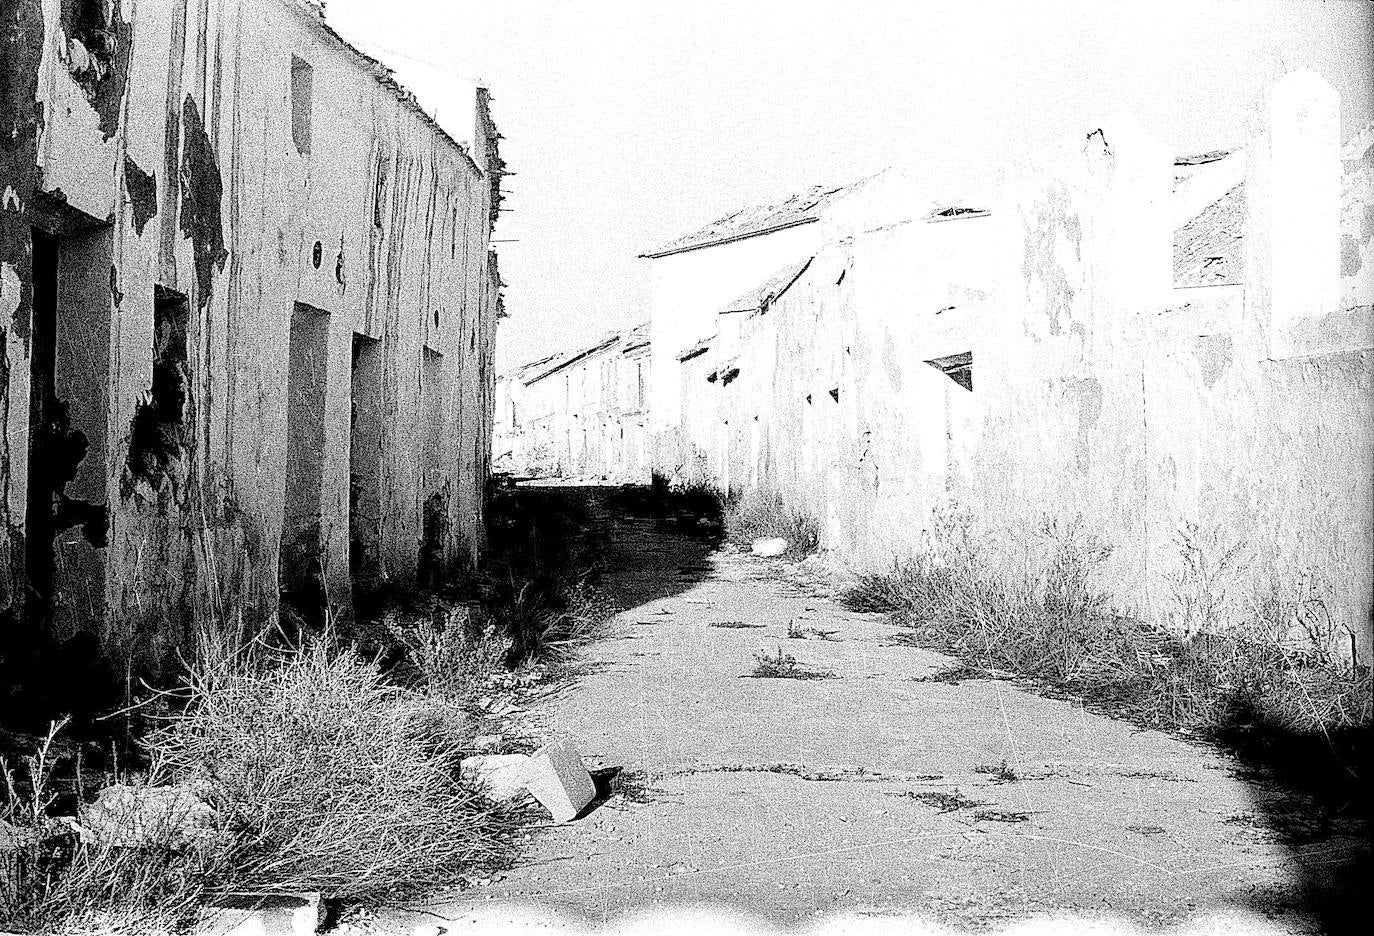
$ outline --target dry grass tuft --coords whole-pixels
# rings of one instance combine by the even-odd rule
[[[467,697],[461,682],[480,673],[456,648],[434,646],[426,665],[434,692],[390,685],[375,663],[319,643],[300,650],[199,670],[176,693],[164,693],[157,725],[144,740],[152,767],[147,777],[120,778],[138,788],[173,784],[193,789],[213,810],[212,828],[193,844],[157,836],[138,847],[92,844],[67,834],[52,836],[49,743],[21,771],[5,770],[7,792],[0,806],[7,818],[22,817],[35,842],[24,851],[18,891],[0,898],[0,928],[36,932],[165,932],[187,927],[207,898],[230,891],[317,891],[345,901],[391,902],[459,883],[476,872],[505,864],[515,847],[510,838],[523,818],[515,810],[488,802],[459,781],[459,762],[471,728],[456,698]],[[490,663],[490,650],[470,650]]]
[[[159,774],[178,781],[201,780],[214,791],[216,809],[231,835],[234,890],[318,890],[347,901],[392,899],[453,884],[470,868],[500,861],[507,852],[503,840],[513,825],[510,813],[487,804],[456,781],[467,723],[443,697],[407,691],[384,683],[376,666],[347,653],[334,653],[316,645],[263,670],[209,681],[191,680],[189,704],[152,735],[149,742]]]

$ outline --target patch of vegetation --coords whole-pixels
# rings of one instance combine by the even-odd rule
[[[186,927],[206,899],[226,892],[317,890],[340,900],[390,900],[453,885],[476,869],[505,865],[514,848],[511,838],[522,816],[460,783],[458,766],[471,733],[466,715],[447,692],[405,688],[388,681],[376,664],[318,641],[293,653],[251,653],[196,670],[177,691],[160,694],[141,711],[155,726],[143,737],[147,769],[111,778],[126,783],[133,799],[175,789],[203,804],[208,819],[190,844],[176,824],[150,825],[135,812],[114,817],[119,836],[132,836],[137,845],[105,835],[76,836],[55,816],[54,778],[63,765],[51,758],[51,737],[24,766],[4,769],[6,781],[0,814],[26,834],[28,843],[19,854],[19,887],[0,903],[0,927],[43,932],[111,931],[160,932]]]
[[[824,630],[812,627],[798,627],[794,619],[788,624],[787,639],[808,639],[812,637],[823,640],[834,640],[838,630]]]
[[[756,664],[749,676],[753,678],[765,678],[811,680],[834,678],[835,674],[831,672],[811,669],[797,661],[795,657],[782,651],[779,646],[774,656],[762,651],[755,653]]]
[[[992,782],[996,784],[1018,782],[1021,778],[1008,764],[1005,757],[999,765],[980,765],[973,768],[974,773],[989,775]]]
[[[1354,667],[1335,651],[1338,632],[1311,577],[1300,577],[1297,589],[1274,588],[1254,603],[1240,620],[1224,620],[1223,572],[1236,555],[1187,525],[1179,534],[1180,570],[1175,580],[1176,626],[1156,626],[1114,613],[1094,579],[1111,550],[1073,524],[1043,523],[1037,531],[1037,544],[1049,558],[1039,567],[1018,575],[998,571],[973,541],[967,517],[951,512],[937,515],[928,548],[885,573],[865,576],[844,597],[851,610],[886,612],[909,629],[911,643],[957,655],[967,673],[992,677],[1021,676],[1147,726],[1217,736],[1239,725],[1260,725],[1279,732],[1323,736],[1347,730],[1368,732],[1374,708],[1370,667]]]
[[[790,559],[802,559],[818,550],[820,539],[820,526],[814,517],[791,504],[780,493],[752,488],[739,495],[730,497],[725,504],[724,521],[727,540],[743,547],[749,547],[756,539],[779,538],[786,540],[787,548],[783,556]]]
[[[765,627],[764,625],[756,623],[750,623],[739,621],[723,621],[721,622],[712,622],[707,625],[710,627],[728,629],[753,629]]]

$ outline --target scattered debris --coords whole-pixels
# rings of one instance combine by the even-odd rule
[[[513,799],[525,789],[530,756],[521,754],[490,754],[464,758],[460,766],[460,777],[465,781],[482,787],[488,798],[496,802],[505,802]]]
[[[1164,834],[1166,830],[1160,826],[1154,825],[1132,825],[1125,826],[1125,830],[1142,835],[1157,835]]]
[[[594,783],[578,752],[565,742],[557,741],[546,745],[530,756],[526,774],[528,791],[549,811],[556,822],[563,823],[573,820],[595,797]]]
[[[752,544],[751,551],[754,556],[765,558],[775,558],[781,556],[788,550],[788,540],[778,537],[754,540]]]
[[[985,802],[972,800],[966,797],[958,790],[947,791],[925,791],[921,792],[909,791],[887,794],[892,796],[912,799],[923,804],[937,808],[940,813],[947,813],[989,805]]]
[[[724,621],[720,622],[712,622],[707,625],[710,627],[732,629],[761,628],[765,625],[754,623],[748,623],[740,621]]]
[[[709,765],[694,767],[683,773],[729,773],[748,772],[771,773],[794,776],[800,779],[819,782],[873,782],[888,778],[883,774],[858,765],[841,765],[830,767],[808,768],[799,763],[777,763],[718,765]]]
[[[1031,814],[1026,812],[1001,810],[997,809],[983,809],[973,813],[973,820],[978,821],[989,821],[1005,823],[1018,823],[1028,821]]]
[[[916,677],[912,681],[926,683],[943,683],[956,686],[966,680],[983,678],[984,674],[980,671],[971,667],[961,664],[943,668],[921,677]],[[892,643],[896,645],[915,645],[914,642],[893,639]]]
[[[1184,777],[1171,773],[1148,770],[1119,771],[1118,776],[1133,779],[1152,779],[1176,782],[1197,782],[1194,778]]]

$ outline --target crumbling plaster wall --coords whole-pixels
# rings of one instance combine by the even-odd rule
[[[287,338],[295,302],[328,312],[320,562],[326,591],[336,613],[349,611],[349,462],[352,335],[357,332],[384,343],[381,563],[388,577],[404,582],[415,577],[427,502],[439,495],[447,518],[441,550],[446,565],[471,564],[482,542],[481,505],[489,440],[491,358],[499,283],[488,251],[495,141],[482,95],[471,143],[481,166],[379,79],[378,69],[332,37],[309,6],[290,0],[162,0],[109,7],[117,61],[100,72],[98,94],[83,85],[81,52],[64,29],[63,0],[43,3],[42,59],[30,88],[45,117],[28,150],[5,147],[4,185],[58,192],[68,205],[112,226],[110,362],[106,496],[111,507],[109,548],[105,549],[105,642],[156,659],[184,644],[194,624],[260,619],[275,613],[285,474]],[[185,408],[171,461],[179,465],[176,477],[148,477],[130,460],[131,428],[146,409],[153,370],[154,285],[184,293],[190,301]],[[428,453],[421,379],[426,347],[442,356],[440,448]],[[23,317],[26,257],[6,215],[6,294],[19,297],[10,319]],[[310,66],[309,145],[293,136],[293,56]],[[28,369],[10,340],[11,424]],[[24,432],[8,434],[10,479],[22,475]],[[6,33],[6,74],[25,75],[25,58]],[[11,484],[8,530],[18,525],[24,499]],[[25,89],[16,85],[5,115],[23,113]],[[21,4],[29,32],[36,28],[36,4]],[[423,459],[437,455],[439,469],[426,472]]]
[[[920,221],[861,232],[820,250],[802,277],[771,306],[719,327],[706,352],[683,363],[682,431],[698,476],[722,488],[772,488],[822,521],[826,547],[858,567],[879,568],[917,549],[937,507],[951,504],[967,512],[978,540],[995,562],[1016,568],[1049,543],[1036,533],[1047,520],[1113,547],[1100,579],[1122,609],[1161,621],[1178,620],[1175,592],[1183,569],[1178,535],[1192,524],[1206,540],[1212,562],[1234,546],[1236,557],[1215,584],[1226,595],[1228,620],[1242,619],[1265,595],[1288,592],[1314,573],[1334,620],[1356,631],[1356,653],[1368,660],[1374,572],[1373,377],[1369,306],[1349,301],[1369,285],[1336,268],[1332,246],[1351,234],[1349,197],[1342,227],[1334,198],[1320,211],[1267,197],[1274,186],[1333,188],[1343,168],[1333,140],[1292,157],[1284,138],[1305,133],[1315,110],[1332,105],[1329,91],[1301,73],[1277,84],[1260,108],[1245,167],[1248,204],[1245,285],[1173,290],[1170,154],[1127,117],[1092,130],[1057,151],[1011,167],[990,217],[930,224]],[[972,351],[972,393],[925,362]],[[1272,251],[1273,227],[1328,244],[1307,257]],[[1346,177],[1364,165],[1346,147]],[[727,386],[720,374],[739,369]]]

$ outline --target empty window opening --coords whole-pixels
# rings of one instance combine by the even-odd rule
[[[973,387],[972,366],[972,355],[970,351],[934,359],[925,362],[943,373],[966,390],[972,391]]]
[[[645,386],[642,362],[636,362],[636,373],[637,391],[636,398],[638,407],[641,408],[645,405]]]
[[[313,70],[311,65],[293,54],[291,62],[290,84],[292,113],[292,135],[297,152],[302,155],[309,155],[311,151],[312,132],[313,82]]]
[[[185,499],[187,453],[189,442],[187,420],[189,385],[188,355],[189,301],[184,294],[159,286],[155,286],[152,386],[136,408],[132,424],[128,457],[121,487],[123,496],[128,497],[141,490],[165,505],[170,499],[180,504]]]
[[[839,401],[840,391],[838,387],[828,390],[830,396],[834,402],[838,403]]]
[[[293,304],[288,347],[286,450],[284,512],[279,565],[282,595],[310,618],[324,611],[324,588],[321,547],[321,517],[325,443],[325,411],[327,392],[328,313],[301,303]]]
[[[384,418],[382,384],[383,342],[355,332],[352,347],[350,446],[350,571],[355,597],[375,592],[382,579],[380,548],[382,521],[381,493],[382,483],[382,455],[384,447]]]

